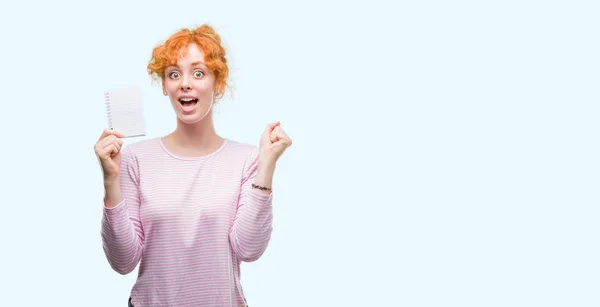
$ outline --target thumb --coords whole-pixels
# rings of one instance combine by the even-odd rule
[[[281,122],[278,121],[268,124],[267,128],[269,131],[269,133],[276,127],[280,125],[280,123]]]
[[[270,140],[270,135],[271,137],[272,132],[275,128],[276,127],[280,125],[280,123],[281,122],[277,121],[267,125],[267,127],[262,136],[263,140]]]

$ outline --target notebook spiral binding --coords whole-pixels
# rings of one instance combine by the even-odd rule
[[[112,116],[110,104],[110,95],[107,91],[105,94],[105,96],[106,114],[108,122],[109,128],[112,129],[113,129],[112,118]]]

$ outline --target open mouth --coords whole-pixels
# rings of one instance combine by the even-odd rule
[[[183,106],[194,106],[198,101],[198,99],[197,98],[189,97],[182,97],[184,98],[180,98],[179,101],[182,105]]]

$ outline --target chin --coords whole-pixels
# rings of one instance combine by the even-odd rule
[[[185,124],[194,124],[200,121],[200,116],[199,116],[196,114],[189,115],[185,114],[178,114],[178,120]]]
[[[198,112],[194,112],[193,114],[180,114],[182,113],[177,114],[179,121],[185,124],[194,124],[207,120],[211,114],[207,114],[203,119],[202,115]]]
[[[178,121],[185,124],[195,124],[204,121],[212,115],[212,110],[210,110],[212,106],[205,106],[197,105],[193,108],[191,112],[184,112],[181,107],[178,103],[173,105]]]

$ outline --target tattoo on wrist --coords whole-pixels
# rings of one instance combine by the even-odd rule
[[[252,184],[252,187],[258,189],[262,190],[266,190],[271,191],[272,189],[267,187],[259,186],[261,185]]]

